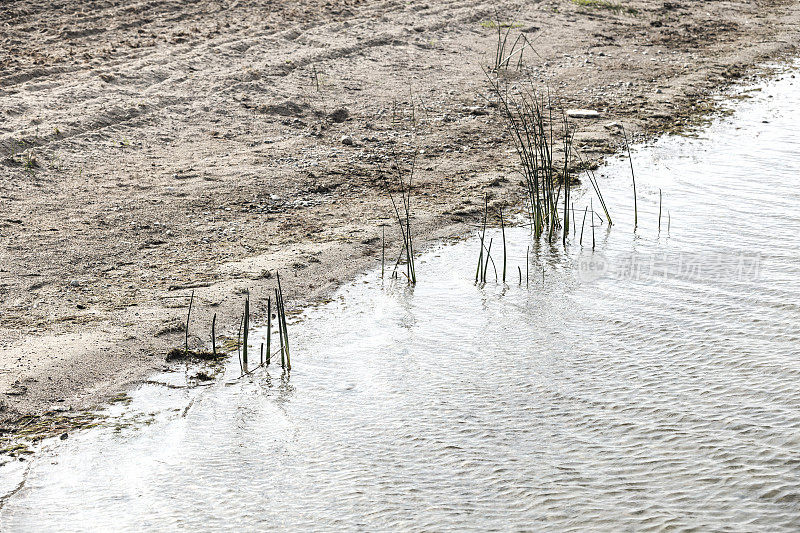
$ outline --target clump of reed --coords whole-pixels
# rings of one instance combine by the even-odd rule
[[[571,186],[576,172],[583,169],[602,208],[609,227],[613,223],[597,179],[591,167],[574,145],[575,128],[564,109],[551,95],[549,90],[538,91],[530,84],[517,83],[513,85],[486,72],[493,93],[496,98],[506,132],[513,140],[519,163],[526,194],[525,204],[533,235],[537,239],[545,236],[548,242],[552,242],[560,233],[562,242],[566,247],[571,229],[577,236],[574,208],[571,202]]]
[[[291,371],[291,364],[285,306],[280,275],[276,272],[277,287],[274,288],[275,313],[278,329],[280,352],[280,363],[282,368],[287,371]],[[245,301],[245,307],[240,324],[240,337],[242,344],[240,363],[240,369],[243,375],[249,374],[247,352],[248,346],[250,314],[249,294]],[[267,319],[265,343],[260,344],[260,359],[259,364],[256,368],[269,366],[272,360],[271,341],[273,327],[272,322],[272,297],[267,297]]]
[[[495,275],[495,281],[498,281],[497,269],[494,260],[491,256],[492,240],[490,237],[488,248],[485,243],[486,234],[486,230],[488,222],[488,196],[486,194],[484,204],[484,213],[482,226],[482,230],[480,236],[480,249],[478,259],[478,264],[475,279],[476,283],[486,283],[486,277],[488,270],[489,262],[491,262]],[[505,232],[503,227],[504,251],[505,249]],[[504,282],[505,280],[505,270],[504,272]],[[505,262],[505,254],[504,259]]]
[[[492,66],[492,70],[498,73],[502,71],[507,71],[513,63],[518,71],[522,69],[524,53],[529,46],[533,50],[527,37],[524,33],[520,32],[512,42],[510,39],[512,30],[517,26],[512,22],[501,22],[496,15],[496,20],[486,27],[493,27],[497,30],[497,35],[494,60]]]
[[[415,165],[415,158],[413,158],[406,176],[404,174],[398,161],[395,165],[397,169],[396,184],[400,197],[399,201],[395,199],[392,188],[387,181],[385,175],[381,173],[384,184],[384,188],[389,198],[397,221],[399,226],[403,243],[391,277],[397,278],[397,270],[405,257],[405,275],[409,284],[416,285],[416,277],[412,229],[411,222],[411,203],[413,180]]]
[[[560,109],[561,137],[563,144],[563,160],[560,166],[555,159],[556,133],[554,113],[555,105],[548,93],[538,93],[532,89],[517,88],[513,93],[499,79],[488,77],[497,98],[507,131],[513,138],[526,188],[527,204],[534,234],[538,238],[547,232],[549,241],[563,227],[566,235],[569,224],[568,204],[569,200],[568,188],[571,177],[570,164],[574,131],[564,111]],[[563,185],[564,192],[563,222],[558,207]]]
[[[227,350],[236,350],[242,377],[250,374],[258,368],[265,368],[270,365],[272,358],[271,344],[273,325],[273,316],[272,305],[274,300],[280,347],[280,363],[282,368],[287,371],[291,371],[291,362],[289,346],[287,321],[283,290],[280,275],[276,272],[277,287],[274,288],[274,299],[268,296],[267,303],[266,345],[262,342],[260,348],[260,358],[259,363],[252,371],[249,367],[250,359],[251,302],[250,293],[246,291],[243,312],[240,317],[236,340],[231,339]],[[218,361],[225,356],[217,352],[216,333],[217,314],[214,313],[211,324],[211,352],[199,350],[190,350],[189,345],[189,325],[192,314],[195,292],[191,292],[186,322],[184,347],[171,350],[167,355],[167,361],[184,360],[192,360]]]

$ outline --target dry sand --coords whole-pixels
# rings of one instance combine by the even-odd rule
[[[293,307],[319,299],[339,283],[379,261],[381,223],[391,224],[391,211],[378,171],[418,150],[414,212],[419,244],[463,233],[479,211],[485,191],[496,202],[515,202],[521,193],[510,141],[503,133],[500,118],[490,106],[484,69],[492,62],[497,39],[491,21],[515,22],[511,38],[523,31],[535,45],[520,76],[548,84],[567,106],[599,110],[601,118],[580,120],[579,145],[596,160],[620,146],[614,121],[646,135],[685,128],[713,107],[707,97],[731,80],[758,72],[759,64],[796,54],[800,13],[798,1],[621,1],[623,10],[601,1],[585,7],[568,0],[497,4],[478,0],[426,1],[188,1],[10,0],[0,4],[0,412],[3,430],[12,430],[23,415],[90,408],[164,364],[166,351],[183,343],[181,325],[192,286],[197,292],[191,332],[195,346],[206,343],[212,313],[218,313],[221,332],[236,326],[245,289],[251,289],[256,321],[263,313],[262,301],[274,284],[271,273],[280,268]],[[397,228],[390,224],[387,235],[396,254]]]

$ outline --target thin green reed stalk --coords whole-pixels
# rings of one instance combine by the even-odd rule
[[[492,238],[490,238],[489,245],[486,251],[486,258],[484,262],[484,265],[482,269],[482,280],[481,280],[485,285],[486,281],[486,275],[488,268],[488,264],[491,257],[490,255],[492,243]]]
[[[216,359],[217,357],[216,343],[215,340],[216,339],[215,328],[217,314],[215,312],[212,319],[211,335],[212,345],[212,350],[214,358]]]
[[[191,312],[193,303],[194,293],[194,289],[191,294],[190,301],[188,309],[186,322],[185,329],[185,353],[188,354],[189,350],[188,345],[189,327]]]
[[[276,318],[278,322],[278,328],[280,344],[281,366],[283,368],[285,368],[284,343],[283,330],[281,324],[280,295],[277,288],[275,288],[276,310]]]
[[[271,298],[268,297],[267,310],[267,326],[266,349],[266,366],[269,366],[271,357]]]
[[[564,199],[563,208],[564,212],[563,219],[562,244],[566,246],[566,241],[568,236],[570,223],[569,201],[570,197],[569,153],[571,153],[572,135],[566,113],[562,110],[564,134],[564,168],[563,172],[564,194]]]
[[[385,278],[384,277],[385,269],[385,226],[381,226],[382,232],[382,238],[381,243],[382,241],[381,270],[381,279]]]
[[[243,338],[242,357],[244,370],[247,371],[248,359],[249,326],[250,319],[249,298],[249,293],[245,301],[244,319],[243,334]]]
[[[572,220],[576,219],[575,218],[574,203],[571,202],[570,207]],[[576,235],[577,226],[573,224],[573,239]]]
[[[584,231],[585,221],[588,209],[588,206],[586,206],[585,209],[582,222],[581,229],[579,244],[582,246],[582,240]]]
[[[487,223],[488,201],[488,194],[485,194],[484,214],[482,231],[480,239],[480,249],[477,268],[476,273],[475,282],[477,283],[486,277],[483,275],[483,255],[485,244],[485,236]]]
[[[490,238],[489,246],[488,246],[486,255],[487,257],[484,267],[483,274],[483,282],[486,283],[486,272],[488,269],[488,265],[489,261],[491,261],[495,275],[495,281],[498,282],[498,274],[496,265],[493,258],[491,256],[491,251],[492,243],[493,239]]]
[[[634,231],[638,226],[638,211],[637,198],[635,178],[634,170],[632,161],[632,157],[626,132],[623,126],[622,131],[624,137],[626,149],[628,154],[633,186],[634,208]]]
[[[237,354],[241,372],[244,373],[244,368],[242,364],[241,351],[241,339],[242,329],[244,322],[244,315],[241,316],[239,330],[237,336]]]
[[[662,191],[660,187],[659,189],[659,208],[658,227],[658,231],[660,235],[661,229],[662,207]]]
[[[411,278],[411,283],[416,285],[416,276],[414,258],[413,242],[412,238],[410,222],[411,203],[412,181],[415,167],[416,154],[412,160],[411,169],[409,173],[409,178],[406,197],[406,226],[408,237],[408,261],[410,266]]]
[[[276,271],[277,285],[278,283],[279,300],[277,304],[280,308],[280,315],[281,325],[283,329],[283,335],[286,360],[286,366],[287,370],[291,370],[290,353],[288,339],[288,333],[285,310],[284,299],[279,275]]]
[[[285,344],[286,360],[286,366],[287,370],[291,371],[291,365],[289,344],[288,339],[288,331],[286,319],[286,314],[284,301],[282,293],[281,295],[281,314],[283,330]]]
[[[506,245],[504,221],[502,212],[502,208],[500,208],[499,211],[503,244],[503,257],[502,280],[504,284],[506,281],[507,253],[507,249]]]
[[[592,205],[591,210],[591,217],[592,239],[592,249],[594,252],[595,248],[595,224],[594,219],[595,213]],[[592,203],[591,198],[590,197],[590,207]]]
[[[518,264],[519,283],[520,287],[521,285],[521,268]]]
[[[529,287],[529,262],[530,250],[530,246],[527,246],[526,249],[526,288]]]
[[[593,170],[588,166],[587,162],[576,149],[576,154],[578,155],[579,159],[586,169],[587,175],[592,186],[601,204],[609,226],[613,225],[611,217],[599,187],[599,184]]]
[[[263,341],[260,345],[260,366],[264,367],[264,344]]]

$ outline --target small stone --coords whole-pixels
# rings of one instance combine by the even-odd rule
[[[344,135],[341,139],[341,143],[344,145],[351,146],[355,143],[350,135]]]
[[[587,119],[590,118],[597,118],[601,115],[597,110],[581,109],[568,109],[566,112],[567,116],[571,118]]]
[[[663,92],[660,88],[658,89],[656,89],[656,93],[658,94],[662,94]]]
[[[64,433],[60,435],[60,440],[66,440],[68,437],[68,433]]]

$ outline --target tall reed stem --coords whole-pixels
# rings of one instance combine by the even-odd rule
[[[217,314],[215,312],[212,319],[211,338],[212,336],[212,349],[213,355],[215,359],[217,358],[216,341],[215,327]]]
[[[250,319],[249,298],[249,293],[246,298],[245,303],[243,333],[243,340],[242,353],[243,367],[245,372],[247,371],[248,359],[249,326]]]
[[[194,289],[191,294],[190,301],[188,309],[186,322],[185,329],[185,352],[188,354],[189,349],[188,346],[189,326],[191,313],[193,303],[194,293]]]
[[[499,211],[501,226],[503,245],[503,257],[502,280],[504,284],[506,280],[507,252],[504,221],[502,212],[502,208],[500,208]]]
[[[628,154],[629,161],[633,186],[634,208],[634,231],[638,226],[638,211],[637,198],[635,176],[632,160],[632,157],[629,145],[627,134],[623,126],[622,131],[624,137],[626,149]]]
[[[272,298],[268,297],[267,308],[267,326],[266,349],[266,366],[269,366],[271,357],[271,299]]]

